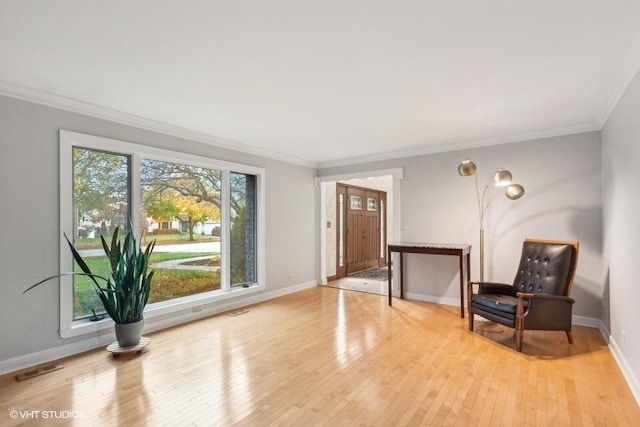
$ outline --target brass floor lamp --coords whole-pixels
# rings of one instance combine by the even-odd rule
[[[505,187],[505,196],[512,200],[516,200],[520,198],[524,195],[524,189],[521,185],[512,183],[512,174],[507,170],[500,168],[494,173],[493,177],[486,185],[481,194],[478,183],[477,170],[475,163],[468,159],[464,159],[458,166],[458,171],[459,175],[465,177],[474,176],[478,207],[480,231],[480,282],[484,281],[484,216],[491,203],[494,199],[496,194],[491,195],[487,198],[487,191],[491,184],[501,187]]]

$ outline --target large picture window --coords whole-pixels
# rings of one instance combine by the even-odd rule
[[[222,181],[222,170],[199,167],[173,162],[144,159],[141,162],[141,182],[142,192],[141,223],[144,242],[157,241],[152,259],[152,267],[156,268],[150,301],[152,303],[221,289],[221,250],[220,239],[221,221],[220,200]]]
[[[257,168],[61,130],[61,229],[69,237],[93,270],[107,274],[109,267],[103,252],[100,237],[110,240],[116,227],[123,229],[132,226],[143,247],[155,239],[156,245],[150,264],[156,271],[145,318],[196,307],[243,293],[263,289],[262,270],[262,226],[264,170]],[[97,330],[91,319],[93,314],[104,311],[87,277],[73,276],[61,278],[61,336],[80,335],[82,330]],[[61,246],[61,271],[69,271],[73,263],[65,241]]]

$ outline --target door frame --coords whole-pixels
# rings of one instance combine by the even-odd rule
[[[356,186],[336,181],[336,275],[331,279],[338,279],[355,272],[387,265],[387,254],[386,247],[381,247],[387,239],[387,213],[383,215],[381,210],[384,205],[385,212],[388,208],[386,204],[386,192],[368,187]],[[370,198],[375,198],[376,204],[374,211],[377,218],[375,226],[375,236],[376,240],[375,257],[369,257],[371,250],[366,241],[372,238],[366,217],[374,215],[368,205]],[[366,228],[362,230],[353,229],[354,223],[349,226],[352,212],[362,212],[362,225]],[[362,254],[361,266],[352,271],[349,261],[353,259],[351,255],[355,252]],[[361,197],[361,209],[354,211],[351,207],[351,197]],[[367,240],[357,238],[360,248],[353,248],[354,234],[363,233]],[[341,257],[344,262],[340,265]],[[340,194],[343,196],[341,204]]]
[[[332,185],[338,181],[354,179],[364,179],[372,177],[391,176],[392,180],[392,205],[388,205],[386,210],[388,217],[387,224],[388,230],[387,235],[391,236],[387,244],[401,242],[401,182],[404,177],[404,168],[394,168],[390,169],[364,170],[359,172],[355,172],[321,176],[315,178],[316,198],[316,229],[318,245],[316,253],[316,283],[321,284],[327,284],[327,271],[326,250],[327,246],[326,231],[327,224],[326,207],[326,185]],[[394,283],[393,287],[395,290],[396,286]]]

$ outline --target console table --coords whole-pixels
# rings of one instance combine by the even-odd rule
[[[416,243],[400,243],[396,244],[388,244],[387,248],[388,252],[388,305],[392,306],[392,252],[396,252],[400,254],[399,278],[400,292],[400,299],[403,299],[404,295],[403,283],[404,277],[403,265],[404,253],[412,253],[442,255],[450,255],[459,257],[460,285],[460,299],[461,317],[464,318],[464,291],[465,265],[464,260],[466,257],[466,278],[468,279],[470,272],[470,254],[471,246],[458,244],[438,244]]]

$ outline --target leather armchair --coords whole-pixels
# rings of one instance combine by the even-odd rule
[[[488,282],[468,281],[468,295],[469,329],[473,331],[475,314],[492,321],[515,329],[517,351],[522,352],[524,330],[552,330],[565,331],[569,342],[573,344],[571,317],[574,300],[569,297],[575,274],[579,246],[578,242],[551,240],[525,239],[522,250],[519,267],[512,285]],[[474,285],[478,286],[478,292],[474,294]]]

